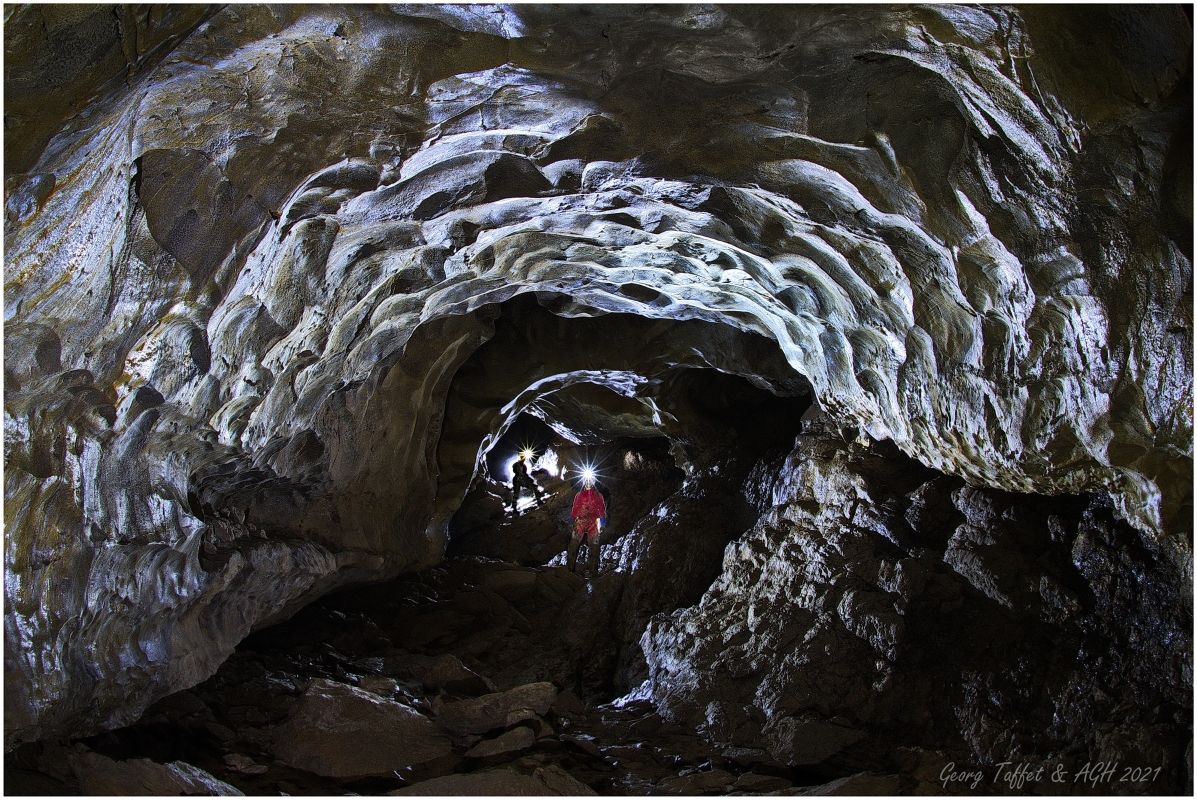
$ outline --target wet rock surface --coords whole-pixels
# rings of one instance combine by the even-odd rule
[[[507,770],[495,770],[465,775],[457,775],[431,779],[387,794],[402,795],[528,796],[582,796],[596,794],[584,784],[579,783],[562,770],[551,766],[538,769],[529,775]]]
[[[1191,564],[1192,400],[1191,22],[1182,7],[812,6],[231,6],[208,9],[16,7],[5,23],[5,524],[6,741],[13,744],[123,727],[160,699],[209,678],[242,640],[338,587],[391,578],[438,564],[487,447],[523,412],[602,417],[618,437],[663,430],[696,491],[707,475],[685,422],[687,373],[711,369],[783,396],[814,395],[831,416],[970,486],[1020,493],[1107,495],[1153,557]],[[944,566],[1010,615],[1027,601],[1062,620],[1086,594],[1042,571],[1038,587],[1012,577],[982,515],[942,546]],[[678,583],[646,581],[622,594],[616,671],[597,669],[592,686],[647,676],[630,619],[694,602],[719,572],[704,550],[691,561],[677,548]],[[879,661],[899,655],[909,619],[893,611],[871,576],[824,608],[795,595],[803,611],[850,620],[839,645]],[[622,537],[619,564],[633,565],[676,525],[705,525],[689,501],[665,515],[654,537]],[[1137,596],[1112,577],[1128,563],[1081,544],[1085,568],[1119,609]],[[928,587],[956,602],[936,571],[903,566],[885,586]],[[752,524],[751,519],[699,540],[716,551]],[[494,585],[510,606],[528,586]],[[598,400],[576,388],[589,383],[619,397]],[[487,676],[508,689],[512,663]],[[967,691],[981,698],[993,689],[979,677]],[[459,657],[488,646],[481,631]],[[797,584],[769,596],[783,608]],[[1128,639],[1134,659],[1154,646]],[[466,623],[446,613],[445,632]]]
[[[1054,785],[1048,776],[1057,766],[1072,778],[1097,762],[1147,770],[1150,781],[1101,787],[1118,793],[1184,793],[1192,782],[1188,753],[1192,707],[1191,597],[1183,577],[1185,568],[1126,529],[1103,498],[1022,496],[971,487],[919,467],[888,448],[824,426],[822,417],[805,428],[773,488],[776,505],[725,552],[722,573],[696,605],[653,618],[642,640],[648,669],[646,688],[664,716],[730,746],[762,749],[789,766],[818,764],[891,776],[921,770],[926,782],[929,764],[981,765],[990,792],[997,764],[1027,764],[1030,773],[1043,768],[1026,791],[1080,794],[1094,789],[1084,782]],[[924,768],[913,768],[900,748],[911,743],[926,751]],[[1112,614],[1112,599],[1133,591],[1141,598]]]
[[[286,722],[275,730],[271,750],[281,763],[328,777],[342,779],[365,778],[404,770],[450,755],[451,741],[424,715],[407,705],[386,699],[386,695],[395,693],[388,685],[367,682],[365,691],[331,681],[315,681],[310,684]]]
[[[217,779],[205,771],[180,761],[160,764],[147,759],[130,759],[117,761],[80,747],[81,752],[71,755],[69,762],[81,794],[108,796],[141,795],[173,796],[182,795],[240,795],[244,794],[231,785]]]

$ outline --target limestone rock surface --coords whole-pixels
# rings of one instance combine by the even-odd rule
[[[1185,601],[1165,562],[1137,547],[1104,498],[1020,496],[973,489],[905,460],[884,444],[868,444],[808,413],[794,449],[779,464],[771,453],[749,471],[743,494],[770,500],[761,520],[741,535],[720,536],[718,526],[680,528],[709,541],[677,545],[655,515],[605,549],[598,578],[587,580],[560,567],[520,566],[488,559],[453,559],[425,571],[329,595],[243,643],[209,681],[156,703],[137,724],[83,741],[107,754],[198,764],[249,794],[335,794],[478,787],[474,780],[498,780],[556,765],[600,794],[859,793],[938,794],[966,789],[975,769],[986,775],[985,792],[1092,794],[1089,783],[993,783],[995,758],[1014,758],[1034,772],[1104,760],[1160,765],[1132,794],[1183,794],[1190,782],[1191,640]],[[374,777],[324,777],[309,770],[321,757],[287,763],[274,757],[281,727],[292,738],[310,685],[334,684],[327,710],[343,718],[359,704],[357,687],[443,722],[446,706],[496,728],[485,733],[451,732],[451,754]],[[60,746],[24,745],[6,763],[6,788],[71,790],[77,781],[61,775]],[[617,669],[628,636],[645,622],[622,612],[623,600],[634,596],[633,609],[655,608],[640,672]],[[652,588],[664,575],[684,584],[703,565],[674,554],[685,549],[705,550],[714,584],[694,598]],[[975,549],[978,568],[962,571],[944,558],[953,542],[979,540],[981,530],[993,541]],[[474,676],[448,685],[425,680],[434,663]],[[306,735],[318,750],[345,749],[312,720]],[[651,530],[660,545],[638,541]]]
[[[648,667],[647,691],[667,718],[700,728],[710,740],[735,748],[765,748],[779,763],[887,773],[918,771],[893,756],[905,745],[948,753],[957,763],[988,764],[1019,758],[1078,771],[1086,761],[1150,762],[1179,786],[1185,784],[1192,695],[1191,602],[1184,574],[1164,551],[1147,548],[1114,516],[1108,500],[1094,497],[1031,497],[974,488],[906,461],[882,443],[868,443],[815,417],[809,419],[773,485],[773,506],[748,533],[726,546],[721,573],[695,605],[652,617],[641,641]]]
[[[466,758],[484,758],[497,755],[503,755],[525,749],[533,745],[537,738],[531,728],[521,726],[512,729],[496,737],[480,742],[465,753]]]
[[[596,794],[593,790],[575,780],[560,768],[546,767],[527,775],[504,769],[435,778],[387,794],[396,796],[411,795],[468,796],[584,796]]]
[[[505,728],[547,712],[556,698],[557,690],[550,682],[540,682],[517,687],[503,692],[487,694],[480,697],[445,703],[436,716],[437,722],[449,730],[459,733],[481,733],[498,728]]]
[[[333,778],[358,778],[387,775],[448,755],[451,750],[450,740],[440,728],[419,712],[403,704],[387,700],[350,686],[320,679],[309,686],[291,717],[274,732],[273,749],[279,760],[296,768]]]
[[[94,752],[82,752],[74,755],[70,762],[83,793],[88,795],[113,796],[145,795],[152,796],[198,795],[203,796],[242,796],[243,792],[192,765],[179,761],[163,764],[146,759],[133,759],[118,761]]]
[[[854,775],[838,779],[817,787],[808,788],[786,793],[807,796],[893,796],[899,793],[901,783],[897,775],[875,775],[867,773],[859,773]]]
[[[235,6],[116,19],[90,9],[16,10],[6,20],[6,153],[5,284],[5,677],[7,742],[116,726],[134,719],[155,699],[205,679],[245,635],[335,587],[427,566],[442,558],[450,521],[488,448],[524,410],[579,407],[570,387],[596,383],[621,396],[624,432],[671,416],[657,401],[661,386],[692,367],[722,370],[782,395],[812,391],[828,414],[971,486],[1019,493],[1103,493],[1149,551],[1190,566],[1192,463],[1190,24],[1181,8],[689,6]],[[847,619],[834,641],[880,663],[900,652],[905,627],[892,594],[927,582],[950,605],[957,581],[894,565],[894,575],[838,591],[835,610],[795,597],[796,612]],[[996,603],[1040,596],[1042,614],[1069,615],[1069,587],[1029,586],[989,566],[985,532],[966,528],[949,548],[952,568]],[[491,344],[515,354],[487,377],[473,356]],[[791,603],[781,580],[762,586],[773,606]],[[55,86],[74,108],[29,102]],[[754,610],[747,634],[766,632]]]

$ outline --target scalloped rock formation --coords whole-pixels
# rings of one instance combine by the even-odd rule
[[[660,389],[681,369],[716,368],[784,396],[812,392],[827,415],[971,485],[1031,494],[1102,492],[1162,557],[1191,571],[1192,401],[1191,26],[1181,8],[848,7],[230,6],[198,16],[133,22],[133,42],[170,42],[151,59],[113,59],[102,41],[67,62],[75,38],[47,35],[22,11],[6,27],[6,87],[61,85],[90,100],[61,125],[54,109],[23,108],[22,146],[41,153],[6,176],[5,270],[6,728],[10,743],[128,723],[156,699],[208,677],[244,636],[335,587],[428,566],[443,557],[450,521],[487,451],[521,412],[551,407],[553,393],[596,382],[668,430]],[[880,653],[898,624],[882,613],[862,636]],[[651,653],[688,647],[654,632]],[[470,361],[485,347],[505,355]]]

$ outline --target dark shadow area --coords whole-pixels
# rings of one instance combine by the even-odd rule
[[[555,470],[532,471],[548,498],[513,516],[505,506],[511,490],[481,468],[450,527],[449,568],[471,564],[544,565],[553,571],[565,567],[572,497],[580,487],[576,479],[581,464],[594,464],[610,497],[608,525],[600,536],[600,564],[594,573],[580,558],[576,571],[586,579],[585,593],[577,595],[556,624],[546,626],[552,635],[505,639],[484,667],[501,681],[548,680],[570,689],[588,703],[601,703],[636,688],[647,676],[638,642],[650,617],[695,603],[719,573],[725,546],[752,526],[770,501],[778,470],[791,449],[810,397],[779,397],[740,377],[709,369],[677,369],[654,386],[653,403],[661,435],[602,440],[602,431],[620,428],[612,409],[595,400],[626,400],[613,393],[588,393],[585,405],[573,397],[549,396],[533,405],[541,414],[549,407],[565,415],[564,419],[545,418],[551,428],[587,442],[578,444],[558,435],[539,455],[548,457]],[[521,421],[495,445],[495,450],[515,451],[534,428]],[[555,603],[546,612],[563,613]],[[580,408],[589,416],[583,420],[576,416]]]

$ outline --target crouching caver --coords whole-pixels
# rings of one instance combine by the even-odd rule
[[[568,547],[568,566],[571,571],[575,571],[579,548],[584,540],[588,548],[588,573],[592,578],[597,574],[599,552],[600,520],[606,517],[606,505],[602,495],[595,487],[592,479],[586,481],[584,487],[574,498],[571,513],[573,526]]]
[[[512,465],[513,477],[511,487],[511,496],[510,501],[511,513],[515,516],[519,515],[518,501],[522,489],[534,494],[537,503],[542,501],[546,495],[544,491],[529,474],[528,462],[532,459],[528,451],[523,451],[516,462]]]

